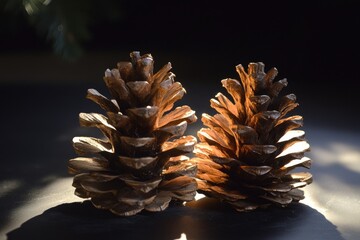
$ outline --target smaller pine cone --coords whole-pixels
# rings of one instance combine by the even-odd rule
[[[183,97],[185,90],[180,83],[174,80],[175,75],[170,72],[171,64],[169,63],[153,75],[154,60],[150,54],[141,56],[139,52],[131,52],[131,62],[119,62],[116,69],[106,70],[104,80],[111,96],[110,100],[94,89],[88,89],[87,98],[98,104],[104,111],[106,115],[95,113],[80,113],[80,125],[86,127],[96,127],[104,134],[104,140],[91,137],[75,137],[72,143],[77,154],[86,156],[69,160],[68,168],[70,173],[75,175],[73,182],[76,195],[83,198],[90,198],[94,206],[101,209],[106,209],[118,215],[127,216],[133,215],[143,210],[154,211],[161,211],[167,208],[171,200],[190,201],[195,197],[197,186],[195,176],[197,169],[196,164],[183,154],[192,152],[196,143],[196,138],[192,136],[183,136],[188,124],[196,121],[195,112],[188,106],[183,106],[173,109],[174,103]]]
[[[216,99],[211,99],[211,105],[218,113],[213,116],[202,114],[202,123],[209,128],[202,128],[198,133],[199,142],[195,147],[194,152],[196,156],[195,160],[198,165],[198,191],[210,197],[217,198],[230,204],[238,211],[247,211],[269,206],[273,204],[285,206],[292,202],[296,202],[304,198],[304,192],[298,188],[304,187],[312,182],[312,175],[307,172],[293,172],[294,168],[301,167],[310,168],[311,160],[303,155],[309,150],[309,146],[304,137],[304,130],[295,130],[303,125],[303,118],[299,116],[285,116],[298,105],[294,94],[279,96],[280,91],[287,86],[287,79],[273,81],[278,72],[274,67],[265,74],[263,63],[250,63],[246,72],[241,64],[236,67],[241,80],[229,79],[222,80],[222,84],[226,89],[233,101],[221,93],[216,94]]]

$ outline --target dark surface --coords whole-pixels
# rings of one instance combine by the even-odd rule
[[[26,239],[29,235],[33,239],[153,239],[178,239],[182,234],[186,234],[187,239],[290,239],[343,239],[335,226],[316,210],[302,204],[293,205],[285,209],[276,208],[265,211],[260,210],[253,213],[237,213],[208,199],[199,200],[194,206],[189,207],[179,206],[170,206],[165,212],[157,213],[144,213],[128,218],[117,217],[107,212],[95,209],[89,201],[82,203],[73,203],[63,204],[49,209],[40,215],[32,218],[21,225],[21,227],[8,233],[8,240]],[[301,233],[299,229],[305,229]]]

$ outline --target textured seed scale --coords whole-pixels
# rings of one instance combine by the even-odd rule
[[[232,102],[225,94],[219,93],[210,101],[211,107],[215,109],[218,113],[213,116],[202,114],[202,122],[208,128],[202,128],[198,133],[199,142],[195,147],[194,151],[198,168],[197,176],[199,192],[226,202],[239,211],[248,211],[273,205],[285,206],[293,202],[297,202],[304,198],[304,193],[300,188],[312,183],[312,175],[307,172],[293,172],[299,167],[310,168],[311,160],[303,155],[309,150],[309,145],[304,138],[305,132],[297,129],[303,125],[303,118],[297,115],[288,117],[289,112],[298,106],[295,94],[280,95],[281,90],[287,86],[287,79],[273,81],[278,73],[275,67],[264,73],[264,63],[258,63],[250,63],[246,72],[242,65],[235,66],[240,77],[240,81],[233,79],[224,79],[221,83],[233,100]]]
[[[195,178],[197,167],[195,163],[183,154],[193,151],[197,139],[192,136],[183,136],[188,124],[192,123],[197,120],[195,113],[189,106],[182,106],[174,108],[174,103],[183,97],[185,90],[180,83],[174,80],[175,75],[170,72],[171,64],[169,63],[153,75],[154,60],[150,54],[142,55],[138,52],[131,52],[131,62],[119,62],[116,69],[106,70],[104,80],[112,98],[107,98],[94,89],[88,89],[87,98],[98,104],[103,110],[104,114],[96,113],[80,113],[80,126],[98,128],[104,135],[104,140],[91,137],[74,137],[73,142],[74,149],[80,157],[69,160],[68,167],[70,173],[75,175],[73,181],[76,195],[83,198],[90,198],[94,206],[101,209],[106,209],[118,215],[127,216],[133,215],[143,210],[152,211],[161,211],[166,209],[172,200],[185,201],[192,201],[196,193],[197,185]]]

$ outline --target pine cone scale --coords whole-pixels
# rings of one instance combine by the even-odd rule
[[[99,93],[97,90],[93,89],[89,89],[86,98],[87,98],[91,100],[97,104],[106,111],[117,112],[119,111],[119,107],[107,98]]]
[[[73,171],[71,172],[90,172],[101,171],[105,171],[109,170],[109,165],[108,161],[98,158],[93,157],[93,158],[82,157],[78,157],[78,158],[71,159],[70,158],[68,167]]]

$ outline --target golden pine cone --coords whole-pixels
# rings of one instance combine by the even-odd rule
[[[294,201],[296,202],[304,198],[304,193],[300,188],[312,182],[312,175],[307,172],[291,173],[294,168],[301,167],[310,168],[311,160],[303,155],[309,150],[309,146],[304,137],[304,130],[295,130],[303,125],[303,118],[297,115],[288,117],[285,115],[299,105],[294,94],[279,96],[280,91],[287,86],[287,79],[273,81],[278,73],[275,67],[265,73],[263,63],[250,63],[246,72],[241,64],[236,67],[242,83],[234,79],[222,79],[222,84],[233,99],[233,102],[227,97],[221,93],[216,94],[216,99],[211,99],[211,105],[218,113],[213,116],[202,114],[202,123],[209,128],[202,128],[198,133],[199,142],[195,147],[194,152],[196,156],[195,160],[198,165],[198,191],[210,197],[216,198],[231,204],[237,211],[247,211],[262,207],[266,207],[273,204],[285,206]]]
[[[197,185],[195,178],[197,167],[190,159],[182,154],[192,152],[197,139],[192,136],[183,136],[189,123],[194,123],[197,119],[195,113],[189,106],[183,106],[173,109],[174,103],[183,97],[185,90],[179,82],[175,82],[170,62],[153,75],[153,68],[154,62],[152,56],[148,54],[141,56],[139,52],[131,52],[131,62],[119,62],[116,69],[106,70],[104,80],[111,95],[111,99],[107,98],[94,89],[88,89],[87,98],[95,102],[105,111],[106,115],[95,113],[80,113],[80,126],[98,128],[104,135],[106,139],[99,139],[91,137],[75,137],[72,142],[76,153],[82,156],[69,160],[68,166],[69,173],[74,174],[73,185],[76,189],[74,194],[83,198],[90,198],[94,206],[101,209],[107,209],[118,215],[125,216],[133,215],[143,210],[154,211],[160,211],[167,208],[171,200],[188,201],[193,200],[196,193]]]

